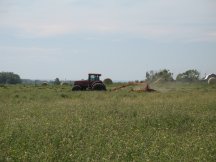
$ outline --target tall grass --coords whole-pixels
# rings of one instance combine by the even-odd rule
[[[122,90],[115,92],[71,92],[70,87],[50,86],[45,87],[37,86],[4,86],[0,87],[0,161],[216,161],[216,102],[215,98],[216,94],[216,87],[202,84],[168,84],[162,85],[152,85],[160,92],[156,93],[139,93]]]

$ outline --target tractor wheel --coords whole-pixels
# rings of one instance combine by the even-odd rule
[[[72,91],[80,91],[81,89],[81,87],[77,85],[75,85],[72,89]]]
[[[100,83],[97,83],[93,85],[92,89],[96,91],[106,91],[106,89],[105,85],[104,85]]]

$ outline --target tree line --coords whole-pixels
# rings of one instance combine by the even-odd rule
[[[158,81],[175,81],[173,80],[184,82],[192,82],[199,81],[200,79],[200,72],[195,69],[191,69],[177,75],[176,79],[173,78],[173,73],[169,71],[171,70],[165,69],[158,71],[154,71],[152,70],[148,72],[146,72],[146,80],[151,82]],[[12,72],[0,72],[0,84],[18,84],[22,83],[22,80],[19,75]],[[59,78],[56,78],[53,83],[56,85],[60,85],[60,81]],[[108,84],[109,84],[113,81],[109,78],[104,81]],[[27,81],[23,80],[24,83]]]
[[[0,75],[0,84],[18,84],[22,82],[21,78],[20,77],[18,74],[14,74],[13,72],[1,72]]]
[[[161,70],[157,72],[153,71],[146,72],[146,80],[148,81],[152,81],[150,82],[159,80],[166,81],[174,81],[173,75],[174,74],[169,71],[171,70],[165,69]],[[176,80],[176,81],[187,82],[192,82],[199,81],[200,79],[200,72],[195,69],[192,69],[188,70],[184,72],[177,75]]]

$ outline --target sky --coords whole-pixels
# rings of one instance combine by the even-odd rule
[[[88,73],[101,73],[104,78],[111,78],[114,80],[144,80],[146,72],[151,70],[158,71],[162,69],[168,69],[176,75],[190,69],[197,69],[203,75],[216,72],[216,0],[60,0],[0,0],[0,71],[18,73],[21,78],[30,79],[54,79],[58,77],[62,80],[67,80],[86,79]]]

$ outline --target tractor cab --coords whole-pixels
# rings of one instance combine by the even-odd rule
[[[91,74],[93,73],[89,74],[89,79],[88,77],[89,82],[100,81],[100,78],[101,74]]]

